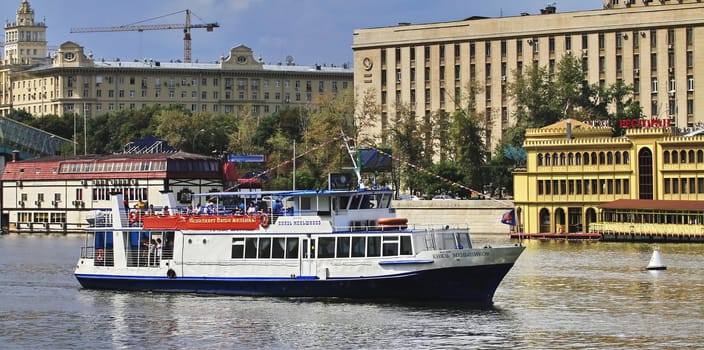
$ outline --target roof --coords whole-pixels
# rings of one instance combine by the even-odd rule
[[[121,177],[160,178],[168,178],[170,174],[181,174],[185,171],[195,177],[208,178],[220,177],[220,170],[214,171],[205,169],[191,170],[180,169],[176,170],[165,169],[161,171],[131,171],[109,172],[71,172],[65,173],[60,171],[62,164],[79,164],[109,162],[154,161],[162,160],[168,163],[182,163],[182,161],[199,162],[217,162],[217,158],[182,152],[174,152],[172,153],[151,153],[129,154],[97,155],[88,155],[71,157],[61,156],[51,156],[6,163],[0,178],[3,181],[28,180],[50,180],[115,178],[117,173]]]
[[[570,122],[572,130],[583,128],[584,129],[591,129],[596,128],[591,125],[574,119],[568,118],[569,119],[564,119],[552,124],[546,126],[541,129],[567,129],[567,123]]]
[[[93,66],[87,67],[81,67],[78,69],[86,69],[90,68],[103,69],[113,68],[128,69],[150,69],[157,70],[161,69],[196,70],[216,70],[226,72],[235,71],[237,70],[223,69],[220,63],[195,63],[152,61],[110,61],[101,59],[93,61]],[[264,64],[261,71],[264,72],[319,73],[326,73],[353,74],[354,70],[351,66],[344,66],[314,65],[312,66],[306,65],[266,64]],[[26,69],[25,72],[31,72],[48,70],[49,69],[56,68],[51,63]]]
[[[628,199],[621,199],[598,206],[602,209],[630,209],[653,210],[684,211],[704,211],[704,201],[688,200],[650,200]]]

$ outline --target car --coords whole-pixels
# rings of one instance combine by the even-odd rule
[[[453,200],[454,198],[452,196],[448,195],[437,195],[433,197],[432,200]]]
[[[399,200],[421,200],[424,199],[415,195],[399,195]]]

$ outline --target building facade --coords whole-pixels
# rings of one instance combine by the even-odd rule
[[[195,193],[222,191],[225,184],[232,179],[226,179],[223,166],[218,159],[187,153],[186,152],[121,154],[102,156],[84,156],[73,158],[54,156],[6,163],[0,182],[2,190],[2,226],[10,232],[43,232],[60,233],[79,232],[88,225],[88,219],[97,212],[111,207],[109,194],[117,192],[122,193],[131,209],[141,200],[145,205],[151,204],[160,210],[164,205],[162,191],[172,192],[179,203],[185,206],[191,204],[191,195]]]
[[[621,81],[634,86],[635,97],[642,105],[645,118],[670,119],[678,128],[695,128],[704,124],[704,100],[700,97],[704,89],[704,52],[694,48],[704,46],[704,3],[698,0],[665,0],[655,1],[612,0],[604,2],[604,9],[556,14],[555,6],[548,6],[539,14],[500,18],[472,17],[459,21],[425,24],[401,23],[395,26],[355,30],[353,44],[355,73],[354,82],[356,91],[371,91],[381,106],[379,122],[368,132],[378,135],[391,124],[399,103],[408,104],[416,116],[425,116],[441,110],[451,112],[457,108],[470,81],[482,87],[481,95],[476,98],[478,110],[486,113],[486,144],[494,149],[502,134],[513,123],[512,116],[517,106],[508,96],[507,84],[527,66],[538,64],[553,72],[562,57],[569,55],[581,57],[588,83],[611,84]]]
[[[321,66],[299,66],[291,62],[275,65],[263,64],[262,58],[255,58],[251,49],[242,45],[232,48],[227,57],[222,57],[214,63],[161,62],[152,60],[112,61],[94,58],[92,53],[85,53],[83,47],[71,41],[63,43],[55,54],[47,55],[46,24],[34,22],[34,11],[27,0],[23,0],[17,14],[17,22],[5,26],[6,44],[0,72],[0,115],[5,115],[13,109],[24,110],[34,115],[74,113],[88,117],[121,109],[137,109],[152,105],[181,105],[192,112],[237,113],[246,108],[253,115],[267,115],[289,107],[307,107],[323,95],[337,93],[352,87],[354,71],[347,67]]]
[[[704,199],[704,136],[697,133],[676,136],[670,128],[636,126],[626,130],[624,136],[613,137],[611,128],[594,126],[574,120],[565,120],[539,129],[527,129],[524,147],[527,152],[526,168],[514,172],[514,200],[518,231],[524,233],[578,233],[587,232],[603,220],[603,210],[625,205],[622,209],[652,209],[676,211]]]

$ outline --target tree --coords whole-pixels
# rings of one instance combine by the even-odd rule
[[[486,127],[483,122],[485,118],[484,114],[477,111],[476,104],[476,96],[481,93],[481,89],[476,82],[470,82],[465,89],[466,93],[462,96],[459,104],[460,108],[456,109],[452,114],[448,135],[452,149],[452,158],[465,175],[462,179],[458,179],[461,183],[475,187],[481,185],[481,174],[483,165],[485,164],[487,151],[484,139]]]

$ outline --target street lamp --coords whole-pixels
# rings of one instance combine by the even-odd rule
[[[194,135],[192,143],[192,152],[196,153],[195,152],[195,144],[196,138],[200,132],[205,132],[205,129],[199,129]]]

